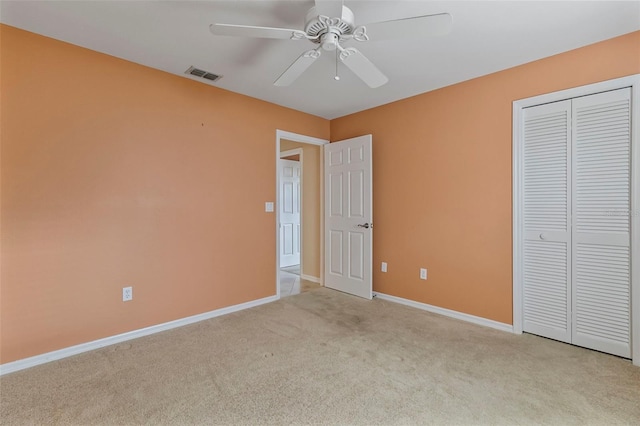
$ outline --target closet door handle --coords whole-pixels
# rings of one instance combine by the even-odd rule
[[[546,236],[545,237],[544,233],[540,233],[539,237],[541,241],[542,240],[545,240]]]

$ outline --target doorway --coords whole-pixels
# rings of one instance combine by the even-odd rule
[[[302,290],[301,286],[302,262],[304,245],[302,239],[303,218],[301,212],[303,203],[302,196],[304,162],[303,158],[304,148],[287,149],[283,146],[289,141],[284,141],[281,145],[280,159],[278,165],[280,179],[279,186],[278,209],[280,216],[279,229],[279,236],[280,248],[279,252],[280,264],[280,277],[279,284],[281,297],[299,294]]]
[[[276,197],[276,294],[279,298],[301,292],[313,287],[322,285],[323,279],[324,252],[322,211],[324,207],[322,194],[324,189],[323,180],[323,146],[330,141],[299,134],[277,130],[276,135],[276,168],[277,174]],[[287,179],[284,175],[281,160],[294,161],[298,160],[300,167],[300,187],[298,199],[294,178],[289,185],[285,185]],[[296,230],[295,217],[286,216],[295,212],[295,206],[299,201],[299,234]],[[295,256],[297,250],[300,260],[296,263],[291,256]],[[295,174],[295,167],[291,167],[287,174]],[[290,167],[296,163],[289,163]]]

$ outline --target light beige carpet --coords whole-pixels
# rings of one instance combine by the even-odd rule
[[[577,424],[640,424],[640,370],[626,360],[526,334],[518,336],[446,318],[382,300],[367,301],[322,288],[270,304],[124,343],[1,377],[0,421],[3,425],[26,424],[374,424]]]

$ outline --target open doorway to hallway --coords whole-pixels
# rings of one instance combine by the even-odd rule
[[[277,294],[281,297],[298,294],[321,286],[323,266],[322,221],[323,204],[322,155],[322,145],[329,141],[281,131],[277,131],[277,168],[278,172],[276,201],[277,223]]]

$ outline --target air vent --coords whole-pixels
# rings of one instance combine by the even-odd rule
[[[192,75],[212,81],[216,81],[222,77],[222,76],[214,74],[204,70],[198,69],[192,66],[190,66],[184,73]]]

